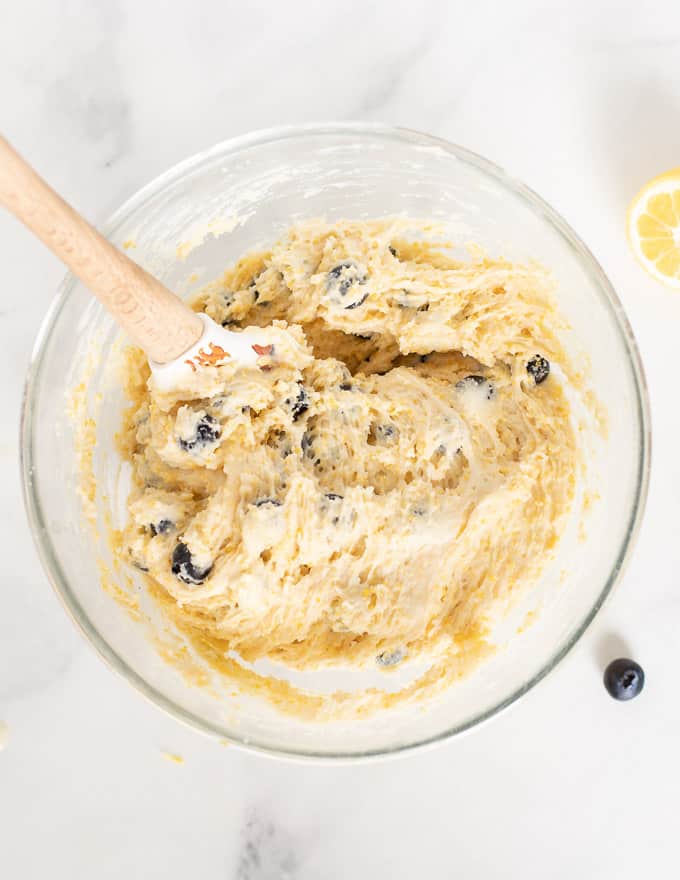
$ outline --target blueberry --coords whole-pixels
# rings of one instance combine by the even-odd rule
[[[183,450],[191,452],[217,442],[221,435],[221,426],[218,421],[208,414],[204,414],[196,424],[194,435],[189,438],[179,438],[178,443]]]
[[[261,295],[257,285],[260,276],[252,279],[250,283],[248,288],[251,292],[253,296],[253,304],[257,304],[259,302],[260,307],[266,306],[270,305],[270,301],[260,301],[260,297]]]
[[[326,290],[331,300],[337,305],[341,305],[346,309],[354,309],[365,303],[369,293],[362,293],[359,288],[368,281],[368,274],[362,266],[352,261],[345,261],[332,268],[326,275]]]
[[[384,651],[377,655],[376,660],[377,664],[384,667],[391,667],[396,665],[402,661],[406,655],[406,651],[400,647],[392,651]]]
[[[399,437],[399,431],[396,426],[389,424],[379,424],[373,423],[370,428],[367,439],[368,445],[377,445],[386,446],[396,442]]]
[[[346,261],[337,265],[328,272],[326,285],[329,290],[333,288],[337,289],[340,295],[344,297],[354,283],[364,284],[368,277],[365,269],[352,261]]]
[[[496,392],[495,388],[484,376],[478,375],[469,375],[458,381],[455,386],[457,390],[462,391],[468,390],[476,387],[487,386],[485,397],[489,400],[494,399]]]
[[[303,435],[301,439],[301,448],[304,456],[308,458],[313,459],[314,458],[313,445],[313,437],[310,433],[306,431]]]
[[[331,502],[339,502],[344,500],[344,496],[336,493],[325,493],[324,498]],[[334,514],[331,518],[331,522],[333,525],[337,525],[341,519],[337,512],[338,508],[334,506],[333,510]],[[324,513],[329,513],[329,506],[323,502],[321,508]]]
[[[258,302],[260,294],[257,288],[257,278],[253,277],[248,285],[249,289],[252,293],[253,297],[253,302],[256,303]]]
[[[226,314],[222,322],[222,326],[228,326],[237,323],[237,319],[233,318],[229,314],[235,302],[235,294],[230,291],[225,291],[221,293],[221,298]]]
[[[456,388],[463,390],[466,388],[476,386],[474,385],[481,386],[486,381],[486,377],[479,375],[468,375],[456,383]]]
[[[365,293],[361,298],[355,301],[350,304],[345,306],[345,310],[350,310],[355,309],[360,306],[366,301],[368,297],[368,293]]]
[[[393,302],[401,309],[420,309],[419,305],[413,301],[412,296],[413,292],[406,288],[402,288],[395,296]]]
[[[152,523],[148,526],[153,537],[159,534],[166,534],[174,528],[174,524],[171,520],[163,518],[156,523]]]
[[[298,383],[299,387],[298,393],[295,398],[290,397],[285,399],[284,403],[290,410],[294,422],[298,420],[309,408],[310,404],[310,399],[307,391],[305,387],[302,383]]]
[[[430,462],[437,467],[441,466],[444,462],[448,463],[447,457],[448,455],[448,450],[445,444],[441,443],[434,450],[430,457]]]
[[[418,312],[425,312],[429,310],[430,304],[427,302],[418,304],[413,298],[413,292],[403,287],[400,292],[396,294],[393,300],[399,309],[405,309],[414,310]]]
[[[534,378],[535,384],[540,384],[548,378],[550,371],[550,362],[544,357],[537,354],[528,361],[526,368],[528,373]]]
[[[629,700],[637,696],[643,689],[645,681],[644,671],[639,664],[630,659],[623,658],[612,661],[604,671],[604,684],[609,694],[615,699],[623,701]]]
[[[391,425],[388,424],[384,425],[378,425],[376,428],[376,432],[377,436],[385,440],[392,440],[399,435],[398,429]]]
[[[261,507],[268,506],[278,507],[282,506],[282,502],[276,499],[272,498],[264,498],[255,502],[255,506],[259,508]]]
[[[174,549],[172,557],[172,573],[180,580],[187,584],[196,585],[202,584],[212,570],[212,565],[202,569],[195,565],[190,551],[185,543],[179,542]]]
[[[278,451],[282,458],[287,458],[292,452],[292,448],[290,440],[285,431],[279,428],[271,428],[265,439],[265,444],[269,447]]]

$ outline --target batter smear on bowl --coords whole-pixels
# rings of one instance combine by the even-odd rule
[[[283,709],[313,717],[361,714],[443,689],[493,649],[487,638],[490,618],[536,582],[552,555],[573,500],[580,456],[566,392],[574,374],[558,337],[565,325],[553,306],[551,277],[539,266],[514,264],[476,252],[457,260],[427,222],[377,220],[364,222],[310,222],[293,227],[270,251],[249,253],[200,294],[194,306],[231,329],[268,326],[271,346],[255,366],[226,365],[204,367],[169,395],[156,388],[141,351],[128,352],[128,385],[132,401],[124,420],[121,445],[134,470],[128,524],[121,543],[129,560],[146,574],[169,616],[202,656],[238,678],[235,655],[250,663],[264,657],[296,669],[355,666],[392,671],[417,658],[430,658],[426,672],[396,693],[373,687],[358,693],[313,694],[244,668],[240,685],[269,697]]]

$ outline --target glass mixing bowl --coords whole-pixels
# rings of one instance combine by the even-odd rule
[[[27,379],[22,429],[23,476],[28,517],[45,570],[74,621],[108,664],[160,707],[204,732],[267,752],[287,755],[346,758],[392,753],[450,737],[476,725],[515,701],[554,668],[584,632],[618,579],[641,518],[649,470],[649,417],[644,377],[631,329],[609,281],[589,251],[564,221],[533,192],[484,159],[445,141],[407,130],[344,124],[276,129],[230,140],[178,165],[132,197],[103,228],[106,234],[172,289],[189,296],[248,249],[272,242],[294,221],[316,217],[357,219],[399,214],[445,221],[458,242],[479,242],[488,252],[516,259],[536,259],[555,272],[560,306],[573,327],[564,340],[573,357],[589,360],[596,393],[608,412],[608,438],[582,437],[588,448],[588,482],[599,496],[583,528],[579,502],[561,540],[556,559],[508,620],[501,650],[428,706],[403,706],[364,720],[319,723],[287,717],[253,697],[233,695],[233,687],[214,677],[206,688],[161,658],[164,620],[143,620],[130,605],[146,596],[140,581],[116,566],[106,539],[107,532],[124,521],[126,476],[114,444],[124,398],[113,367],[119,334],[111,319],[75,278],[67,276],[39,332]],[[74,448],[74,421],[66,403],[78,382],[83,382],[78,420],[97,419],[81,450]],[[83,491],[80,470],[89,458],[96,483]],[[97,535],[83,519],[83,504],[97,521]],[[519,626],[528,611],[539,611],[532,626]]]

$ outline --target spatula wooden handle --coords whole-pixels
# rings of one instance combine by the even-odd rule
[[[199,339],[203,331],[203,325],[198,316],[176,296],[134,262],[114,247],[41,179],[38,175],[12,148],[0,135],[0,202],[44,242],[96,296],[134,341],[145,350],[149,358],[159,363],[166,363],[180,356]]]

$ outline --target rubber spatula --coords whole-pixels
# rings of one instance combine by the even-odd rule
[[[179,385],[189,373],[205,367],[218,366],[231,359],[255,365],[258,357],[272,353],[272,346],[263,345],[246,333],[228,331],[204,314],[195,313],[178,297],[108,241],[51,188],[13,149],[0,135],[0,203],[30,229],[89,289],[133,340],[146,352],[157,387],[168,392]]]

